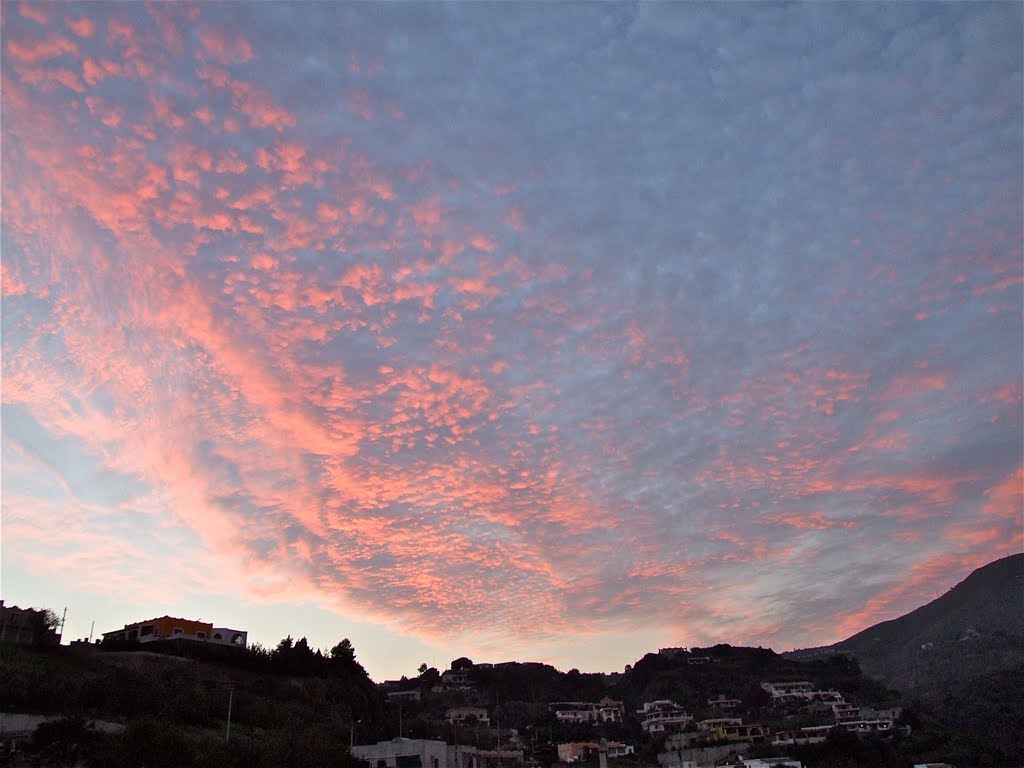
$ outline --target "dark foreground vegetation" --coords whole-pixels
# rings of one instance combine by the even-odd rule
[[[0,645],[0,709],[9,712],[64,716],[43,724],[30,740],[18,741],[29,764],[164,768],[183,766],[303,766],[352,766],[349,750],[352,722],[365,721],[368,731],[384,718],[380,696],[346,640],[327,653],[311,650],[305,640],[284,639],[274,650],[212,647],[184,642],[147,644],[144,650],[113,647],[81,655],[66,648],[36,649]],[[92,719],[126,725],[123,733],[102,733]],[[10,761],[9,744],[5,745],[3,760]],[[232,719],[228,734],[229,701]]]
[[[174,768],[181,766],[336,766],[354,768],[349,743],[368,743],[398,736],[398,704],[387,705],[345,640],[326,653],[288,637],[271,650],[209,647],[183,642],[76,653],[66,648],[34,649],[0,646],[0,710],[63,716],[45,724],[21,744],[20,765]],[[790,755],[811,768],[908,768],[916,762],[947,760],[960,767],[1020,765],[1022,756],[1015,745],[991,740],[988,727],[962,698],[964,727],[952,730],[941,718],[862,674],[856,661],[842,655],[797,662],[768,650],[722,646],[694,650],[715,660],[700,667],[658,654],[648,654],[624,673],[612,675],[561,672],[545,664],[510,664],[492,668],[473,666],[468,659],[455,661],[469,672],[469,688],[437,691],[441,673],[422,664],[418,675],[398,682],[399,689],[420,689],[421,701],[402,703],[403,735],[490,748],[507,743],[514,728],[528,764],[548,767],[557,761],[557,743],[605,738],[635,745],[637,754],[611,762],[621,768],[657,765],[666,738],[646,736],[635,719],[599,727],[555,721],[548,702],[567,700],[596,700],[606,696],[624,701],[630,714],[644,701],[670,697],[700,717],[713,716],[706,700],[723,694],[741,700],[739,713],[746,722],[763,722],[775,729],[802,726],[800,717],[774,714],[759,683],[771,679],[809,679],[821,687],[841,691],[848,701],[861,706],[904,707],[897,734],[876,739],[835,732],[821,745],[777,748],[761,743],[745,751],[748,756]],[[455,727],[445,722],[446,709],[463,705],[484,706],[492,715],[492,728]],[[1020,715],[1019,679],[990,680],[989,697],[1004,692],[1004,725]],[[125,725],[122,733],[101,733],[105,721]],[[230,735],[227,728],[229,700],[231,707]]]

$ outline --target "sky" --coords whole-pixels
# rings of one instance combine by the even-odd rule
[[[1022,355],[1022,5],[1018,3],[464,3],[2,3],[2,177],[2,596],[8,603],[66,609],[65,641],[167,613],[243,629],[266,646],[290,634],[323,649],[348,636],[374,680],[413,674],[421,662],[533,660],[585,671],[616,671],[658,647],[731,643],[786,649],[831,643],[932,600],[982,564],[1022,550]]]

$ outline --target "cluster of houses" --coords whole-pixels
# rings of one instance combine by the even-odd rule
[[[755,745],[783,747],[824,742],[832,729],[842,729],[863,736],[891,734],[902,711],[898,708],[877,710],[857,707],[836,690],[821,690],[808,681],[770,681],[759,684],[769,702],[761,711],[773,721],[790,717],[814,717],[822,724],[785,730],[772,730],[762,722],[746,722],[738,715],[743,706],[741,700],[721,695],[706,700],[709,718],[698,720],[675,701],[664,699],[646,702],[634,714],[646,735],[667,737],[657,762],[664,768],[698,768],[737,759],[737,755]],[[559,723],[599,726],[624,723],[626,715],[625,702],[606,697],[598,701],[563,701],[549,703],[549,710]],[[635,753],[634,746],[619,742],[584,741],[557,744],[558,760],[567,764],[578,763],[599,754],[602,761]],[[491,721],[484,707],[457,707],[447,711],[447,721],[454,724],[488,726]],[[471,669],[448,670],[441,675],[435,691],[472,690]],[[400,680],[382,685],[390,699],[420,699],[420,689],[398,690]],[[732,765],[786,767],[800,764],[792,759],[749,759]],[[658,651],[665,656],[683,656],[696,664],[713,663],[718,660],[691,655],[686,648],[667,648]],[[475,768],[463,765],[453,758],[447,765],[423,763],[424,768]],[[472,758],[478,761],[489,756],[481,752]],[[376,768],[405,768],[387,764]],[[513,740],[510,746],[523,746]]]
[[[828,723],[795,729],[772,731],[761,723],[744,723],[742,718],[734,716],[707,719],[697,722],[695,731],[688,723],[666,739],[663,752],[658,755],[659,764],[665,768],[696,768],[704,764],[713,765],[716,761],[755,744],[770,743],[775,748],[824,742],[832,729],[843,729],[861,736],[891,734],[901,713],[900,708],[876,710],[858,707],[850,703],[837,691],[816,689],[810,681],[762,682],[761,687],[771,698],[770,710],[774,716],[801,715],[816,715]],[[741,701],[720,696],[707,701],[708,705],[724,714],[739,709]],[[756,764],[748,760],[745,766]],[[784,761],[776,765],[790,765]]]
[[[181,640],[222,645],[247,647],[247,631],[224,627],[215,627],[212,623],[163,615],[164,616],[124,625],[123,628],[103,633],[103,641],[122,641],[144,643],[167,640]],[[47,623],[46,610],[4,605],[4,600],[0,600],[0,643],[55,646],[61,643],[61,635],[57,628]],[[90,646],[92,641],[80,640],[71,642],[72,647]]]
[[[451,745],[439,740],[396,738],[371,744],[352,746],[351,751],[353,756],[368,763],[371,768],[493,768],[523,761],[523,750],[504,749],[486,750],[464,745]],[[617,742],[601,740],[600,742],[582,742],[557,745],[559,761],[568,764],[580,763],[598,754],[600,768],[606,768],[608,759],[634,754],[634,747]],[[784,757],[768,758],[744,758],[733,753],[729,763],[689,761],[677,764],[677,768],[720,768],[725,764],[731,768],[803,768],[800,761]]]
[[[892,733],[902,710],[898,707],[878,710],[858,707],[846,701],[839,692],[818,690],[808,681],[789,682],[765,682],[760,685],[771,697],[773,709],[784,714],[811,714],[832,721],[821,725],[807,726],[793,730],[778,731],[773,734],[772,745],[783,746],[824,742],[830,731],[837,728],[861,735],[884,735]]]

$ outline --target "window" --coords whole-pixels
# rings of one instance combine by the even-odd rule
[[[213,638],[213,639],[217,640],[221,640],[223,639],[221,633],[217,632],[219,633],[214,633]]]
[[[139,632],[141,636],[151,635],[154,631],[154,625],[148,625],[141,627],[140,632]]]
[[[173,630],[172,634],[176,635],[181,634],[183,634],[183,628],[179,627],[174,627]]]
[[[206,637],[206,633],[202,631],[200,631],[196,633],[198,639],[205,639]]]

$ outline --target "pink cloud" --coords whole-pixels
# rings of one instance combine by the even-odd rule
[[[512,237],[525,255],[513,257],[501,233],[525,232],[523,208],[513,185],[489,178],[478,188],[444,177],[429,158],[375,158],[361,152],[360,130],[329,146],[306,121],[277,102],[275,81],[239,80],[235,66],[256,57],[247,38],[199,27],[202,65],[183,74],[168,66],[167,51],[183,50],[182,29],[196,29],[187,7],[153,4],[151,25],[108,24],[116,56],[94,34],[81,65],[87,96],[60,42],[11,52],[12,69],[29,74],[4,80],[4,115],[23,144],[13,153],[19,195],[5,194],[4,226],[27,256],[3,265],[4,298],[47,292],[50,316],[26,325],[26,349],[5,362],[4,396],[30,409],[45,429],[80,444],[99,464],[137,479],[160,495],[163,513],[197,534],[217,562],[245,562],[246,593],[269,599],[295,589],[436,637],[455,627],[485,634],[496,620],[580,634],[648,613],[647,602],[679,604],[703,567],[798,561],[814,541],[861,525],[833,510],[804,512],[828,495],[883,507],[891,527],[943,520],[968,502],[982,475],[902,469],[915,442],[916,393],[949,392],[952,370],[912,367],[878,400],[868,388],[885,386],[850,366],[808,363],[807,351],[713,383],[697,361],[709,342],[657,296],[605,314],[602,278],[559,256],[570,245],[555,239],[545,253],[532,253],[527,237]],[[660,453],[652,432],[687,428],[717,410],[723,436],[693,432],[708,454],[688,466],[677,504],[718,512],[721,522],[692,513],[693,546],[714,548],[715,559],[683,563],[650,509],[665,509],[653,471],[630,460]],[[975,556],[1012,536],[1012,509],[1021,505],[1019,473],[986,490],[984,516],[939,530],[945,546]],[[707,613],[731,631],[777,635],[781,624],[739,588],[724,589]],[[597,384],[576,402],[573,381],[582,375],[613,384],[631,418],[626,427]],[[393,111],[366,82],[349,106],[368,119]],[[1002,419],[1021,401],[1019,385],[986,393],[985,408]],[[876,616],[915,596],[880,590],[880,602],[850,611]],[[728,521],[762,496],[767,500],[754,529]],[[493,196],[468,218],[461,205],[468,193]],[[110,91],[114,85],[145,94],[141,109]],[[847,415],[859,408],[877,417],[851,432]],[[648,391],[673,398],[663,412],[651,413]],[[48,362],[46,349],[65,348],[63,367]],[[73,561],[95,577],[103,568],[83,557]],[[144,82],[103,83],[126,71]],[[637,579],[618,584],[612,566]],[[881,470],[868,458],[892,453]],[[608,534],[626,516],[631,530]],[[84,535],[67,548],[92,546]]]
[[[90,85],[95,85],[110,76],[116,76],[121,74],[121,68],[116,62],[105,60],[98,62],[92,59],[84,59],[82,66],[83,79]]]
[[[199,18],[200,6],[194,5],[163,3],[147,0],[146,5],[147,12],[158,29],[163,43],[170,52],[177,56],[184,54],[185,44],[181,29],[194,26],[195,21]]]
[[[371,97],[366,91],[358,90],[348,90],[345,95],[346,100],[349,110],[364,120],[369,121],[374,121],[375,114],[370,104]]]
[[[27,68],[18,70],[18,74],[24,83],[37,86],[44,90],[52,90],[52,85],[60,85],[77,93],[84,93],[85,89],[75,72],[62,68]]]
[[[500,294],[497,288],[488,284],[485,278],[479,277],[452,277],[449,282],[453,290],[459,293],[466,293],[475,294],[487,297],[494,297]]]
[[[278,266],[278,262],[272,257],[266,254],[257,254],[252,260],[252,265],[255,269],[267,271],[274,269]]]
[[[289,111],[279,106],[275,105],[269,93],[264,90],[245,82],[235,80],[231,82],[229,87],[232,94],[234,107],[241,114],[247,117],[251,126],[257,128],[272,128],[280,132],[287,128],[295,125],[296,119]]]
[[[835,616],[832,621],[832,637],[842,639],[878,622],[896,617],[933,597],[934,584],[948,582],[951,574],[959,573],[965,575],[965,571],[982,564],[975,558],[958,553],[944,553],[929,557],[916,563],[906,572],[901,574],[893,585],[880,591],[856,610]]]
[[[7,46],[8,54],[16,61],[27,64],[36,64],[60,57],[66,54],[77,55],[78,47],[74,42],[63,36],[52,33],[42,40],[28,40],[8,39]]]
[[[232,105],[236,112],[246,118],[250,126],[257,128],[271,128],[280,132],[296,124],[296,117],[285,109],[275,104],[269,92],[245,81],[233,79],[229,73],[223,70],[203,65],[196,70],[201,79],[215,87],[227,89],[232,96]],[[241,128],[236,125],[235,129],[229,129],[227,119],[224,128],[230,132],[235,132]]]
[[[207,107],[200,107],[191,114],[202,124],[205,126],[209,126],[213,120],[213,113],[211,109]]]
[[[69,19],[67,22],[68,26],[75,35],[81,38],[91,38],[95,31],[95,26],[92,20],[86,17],[75,19]]]
[[[18,279],[13,273],[13,267],[9,267],[7,263],[0,263],[0,292],[5,297],[12,297],[24,295],[28,292],[25,283]]]
[[[470,239],[470,245],[479,250],[490,253],[496,250],[497,246],[496,241],[483,235],[477,234]]]
[[[20,15],[41,25],[46,25],[50,23],[50,17],[42,3],[32,2],[23,2],[18,5]]]
[[[207,54],[220,63],[227,64],[245,63],[255,58],[251,43],[241,33],[227,34],[223,30],[205,25],[201,25],[198,31],[199,39]]]

